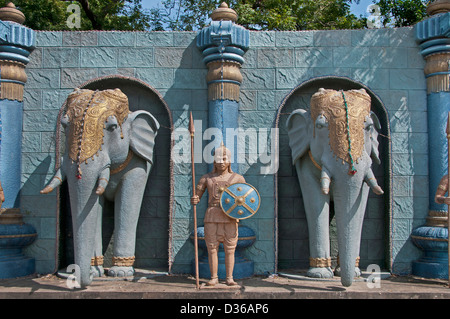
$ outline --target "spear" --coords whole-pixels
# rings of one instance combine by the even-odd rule
[[[448,184],[449,192],[448,197],[450,197],[450,111],[448,114],[448,118],[446,130],[448,145]],[[448,202],[448,211],[447,215],[448,223],[448,270],[448,278],[449,282],[448,284],[450,289],[450,235],[450,206],[450,202]]]
[[[195,130],[193,121],[192,112],[190,112],[189,130],[191,138],[191,156],[192,176],[193,196],[197,195],[196,194],[195,175],[194,152],[194,136]],[[197,289],[199,289],[199,276],[198,253],[198,244],[197,227],[197,223],[196,204],[193,204],[194,222],[194,232],[195,264],[196,286]]]

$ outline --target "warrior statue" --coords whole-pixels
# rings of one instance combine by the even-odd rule
[[[202,176],[196,188],[196,195],[191,198],[191,203],[196,206],[207,188],[209,196],[208,207],[204,219],[204,224],[205,240],[208,252],[211,279],[206,285],[213,286],[218,283],[218,256],[219,242],[223,243],[225,254],[226,280],[226,285],[232,286],[238,284],[233,280],[234,258],[235,251],[238,240],[238,220],[228,217],[223,211],[220,206],[220,198],[225,189],[232,184],[241,183],[245,183],[244,177],[232,171],[230,163],[231,153],[223,144],[215,150],[214,161],[214,168],[211,172]]]

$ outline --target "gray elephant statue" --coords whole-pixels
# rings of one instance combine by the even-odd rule
[[[358,264],[362,226],[368,197],[369,189],[379,195],[383,194],[371,168],[373,162],[380,164],[377,138],[380,127],[379,120],[371,110],[371,99],[364,89],[344,91],[329,90],[322,88],[311,97],[309,112],[300,108],[292,112],[286,122],[293,163],[296,169],[304,201],[309,234],[310,266],[306,276],[324,278],[334,277],[331,266],[329,235],[329,218],[330,200],[334,203],[337,232],[341,284],[347,287],[351,285],[355,276],[360,275]]]
[[[61,159],[61,165],[48,185],[40,192],[44,194],[49,193],[67,179],[72,214],[74,241],[74,254],[75,262],[80,268],[79,284],[83,287],[89,285],[93,277],[103,275],[102,228],[102,212],[105,198],[114,202],[114,234],[113,265],[109,270],[108,275],[117,276],[128,276],[134,273],[133,267],[135,250],[136,231],[141,205],[147,181],[153,162],[153,150],[159,123],[149,112],[143,111],[129,112],[128,97],[119,89],[98,91],[83,89],[76,89],[68,97],[66,103],[66,112],[61,121],[66,137],[66,149]]]

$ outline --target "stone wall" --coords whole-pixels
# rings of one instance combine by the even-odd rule
[[[290,155],[284,127],[286,116],[296,106],[307,107],[301,94],[290,94],[305,81],[325,76],[346,77],[370,89],[383,103],[387,116],[389,142],[382,157],[393,179],[384,183],[391,186],[382,202],[372,200],[366,214],[369,221],[364,225],[361,258],[362,266],[374,262],[399,274],[411,273],[411,262],[420,256],[420,252],[411,242],[409,237],[412,229],[424,224],[428,209],[428,168],[426,86],[423,70],[424,62],[414,38],[413,28],[393,29],[287,32],[250,32],[250,47],[244,56],[239,117],[239,125],[242,129],[279,127],[280,168],[277,174],[262,175],[260,171],[262,163],[241,163],[239,169],[249,183],[257,188],[262,198],[261,208],[255,216],[241,222],[254,230],[257,238],[255,244],[246,251],[246,256],[255,262],[255,272],[261,274],[292,265],[303,265],[303,256],[307,256],[307,227],[303,215],[302,200],[293,167],[288,165]],[[26,252],[36,259],[36,272],[49,274],[57,268],[58,254],[56,229],[60,222],[58,201],[55,193],[43,196],[38,193],[52,176],[55,163],[55,132],[58,112],[69,92],[86,81],[99,77],[116,74],[136,78],[145,82],[168,104],[173,121],[172,129],[187,128],[190,110],[196,120],[202,120],[203,129],[207,129],[208,109],[206,77],[207,71],[196,45],[197,32],[37,32],[37,47],[32,54],[27,69],[28,81],[26,85],[24,108],[21,205],[25,221],[35,226],[39,234],[36,242]],[[173,202],[161,206],[164,211],[160,215],[170,220],[171,233],[167,236],[167,229],[157,229],[159,241],[169,240],[169,263],[173,272],[190,272],[194,249],[189,237],[193,228],[192,211],[189,201],[191,194],[190,164],[174,164]],[[196,164],[197,179],[209,170],[206,164]],[[204,199],[198,207],[200,226],[207,203]],[[149,248],[143,244],[136,252],[138,266],[140,254],[145,255]],[[278,202],[278,193],[291,194],[286,201]],[[280,121],[276,123],[278,112]]]

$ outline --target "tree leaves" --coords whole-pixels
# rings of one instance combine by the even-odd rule
[[[142,8],[141,0],[84,0],[72,1],[50,0],[15,0],[14,4],[24,13],[26,18],[25,25],[35,30],[78,30],[69,28],[66,22],[71,13],[67,11],[67,7],[71,4],[76,4],[80,6],[81,20],[81,26],[79,30],[146,30],[150,28],[151,16],[149,11]]]
[[[411,26],[425,18],[427,14],[426,12],[427,2],[420,0],[381,0],[376,3],[380,8],[381,13],[382,17],[382,21],[384,26],[391,26],[396,27]]]
[[[80,30],[137,30],[160,31],[164,30],[181,31],[187,31],[200,30],[211,22],[209,15],[217,8],[223,0],[162,0],[154,9],[144,10],[141,4],[142,0],[84,0],[72,1],[50,0],[14,0],[15,5],[26,15],[25,25],[36,30],[72,30],[66,22],[71,13],[67,11],[68,4],[78,4],[81,9],[81,25]],[[238,13],[238,23],[250,30],[270,30],[281,31],[345,29],[358,29],[367,28],[367,17],[358,17],[351,13],[350,6],[352,2],[359,3],[359,0],[227,0],[228,5]],[[375,4],[379,6],[384,27],[396,27],[413,25],[426,17],[426,2],[421,0],[372,0]]]

